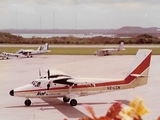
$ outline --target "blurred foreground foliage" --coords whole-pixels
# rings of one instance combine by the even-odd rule
[[[126,107],[122,106],[122,103],[118,102],[115,103],[110,107],[105,116],[102,116],[98,118],[99,117],[96,117],[95,113],[92,107],[88,105],[84,105],[86,109],[91,115],[93,117],[88,117],[78,119],[80,120],[142,120],[142,116],[151,112],[144,106],[142,98],[138,97],[134,99],[129,103],[130,104]],[[160,120],[160,116],[159,118],[156,120]],[[68,119],[63,119],[66,120]]]

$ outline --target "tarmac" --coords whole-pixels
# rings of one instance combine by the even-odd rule
[[[0,118],[3,120],[64,120],[65,117],[68,120],[77,120],[80,118],[87,116],[91,116],[91,114],[85,109],[84,105],[88,105],[92,106],[94,110],[97,117],[104,116],[107,112],[111,105],[116,102],[122,102],[124,106],[127,106],[131,100],[138,96],[140,96],[144,101],[144,105],[151,111],[150,114],[144,115],[143,118],[145,120],[156,120],[160,115],[160,92],[159,88],[160,82],[159,78],[160,74],[160,56],[156,55],[152,56],[148,84],[132,89],[118,91],[88,96],[76,98],[78,105],[74,107],[72,107],[67,103],[62,102],[62,98],[50,99],[31,99],[32,105],[27,108],[24,104],[25,98],[15,97],[9,95],[9,91],[15,88],[29,83],[33,81],[34,79],[39,78],[39,68],[44,76],[47,69],[55,69],[60,70],[70,75],[75,77],[104,78],[124,78],[135,56],[133,55],[121,55],[117,56],[115,55],[100,57],[101,56],[83,55],[40,55],[38,56],[33,56],[33,58],[14,58],[7,60],[0,60]]]

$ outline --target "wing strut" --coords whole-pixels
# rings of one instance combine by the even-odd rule
[[[69,94],[70,94],[72,89],[72,85],[70,85],[69,88]]]

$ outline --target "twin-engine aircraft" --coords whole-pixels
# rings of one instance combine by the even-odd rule
[[[124,50],[125,50],[124,47],[124,42],[121,42],[118,48],[114,49],[100,49],[94,52],[94,55],[101,56],[105,56],[110,55],[114,52],[118,52]]]
[[[30,106],[31,102],[30,98],[63,98],[63,102],[69,102],[71,106],[76,106],[77,104],[77,100],[75,99],[76,97],[85,96],[107,92],[121,90],[126,89],[133,88],[147,84],[148,77],[152,50],[146,49],[139,49],[134,60],[124,79],[118,79],[114,81],[112,80],[103,79],[99,78],[75,78],[68,75],[62,72],[55,72],[52,76],[50,70],[47,71],[48,74],[45,76],[41,76],[41,72],[40,74],[40,78],[33,81],[29,84],[13,89],[8,93],[12,96],[24,97],[26,98],[25,102],[24,102],[26,106]]]
[[[39,46],[37,50],[30,49],[24,50],[22,49],[17,52],[17,54],[19,54],[22,58],[22,56],[26,56],[28,58],[33,56],[34,55],[44,54],[45,53],[50,52],[48,43],[46,43],[43,49],[42,46]]]
[[[1,56],[4,56],[2,57],[7,59],[11,57],[27,57],[28,58],[34,56],[32,55],[37,55],[47,53],[45,52],[50,52],[48,43],[46,43],[44,47],[40,46],[39,46],[37,50],[29,49],[23,50],[25,49],[21,49],[15,53],[11,53],[3,52],[2,51]]]

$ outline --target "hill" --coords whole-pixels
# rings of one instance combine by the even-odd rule
[[[0,29],[0,32],[5,32],[15,34],[113,34],[119,36],[125,36],[123,35],[130,36],[135,36],[146,33],[146,34],[150,34],[155,35],[159,37],[160,37],[160,28],[156,27],[153,27],[145,28],[137,26],[138,27],[130,26],[124,26],[124,27],[117,29]]]

